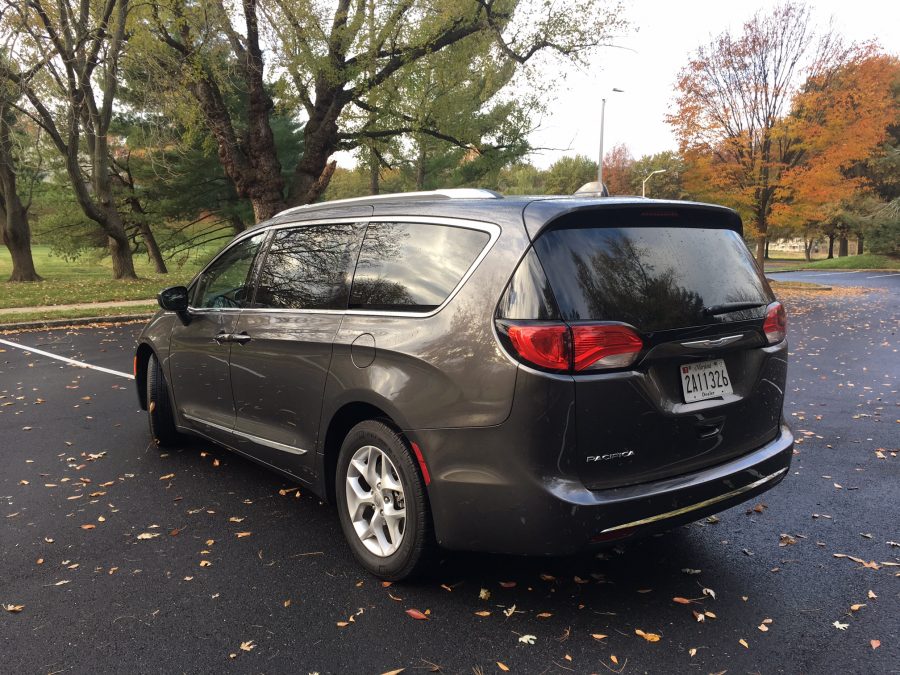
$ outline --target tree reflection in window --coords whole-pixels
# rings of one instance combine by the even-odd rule
[[[255,303],[256,307],[291,309],[346,309],[352,272],[365,226],[357,224],[335,224],[277,230],[261,271]]]

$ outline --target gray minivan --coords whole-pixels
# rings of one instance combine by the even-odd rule
[[[420,568],[435,544],[448,548],[539,555],[568,553],[658,531],[723,510],[774,486],[788,473],[794,442],[782,414],[787,358],[785,314],[743,242],[740,217],[732,210],[712,205],[631,198],[503,197],[490,191],[466,189],[345,200],[290,209],[236,237],[189,285],[160,292],[161,310],[141,333],[134,364],[138,393],[158,445],[171,446],[183,432],[211,439],[299,481],[337,506],[341,526],[356,557],[367,570],[386,579],[400,579]]]

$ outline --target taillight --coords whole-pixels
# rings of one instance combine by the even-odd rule
[[[768,305],[763,329],[769,344],[775,344],[784,340],[786,333],[786,314],[783,305],[779,302],[775,302]]]
[[[574,371],[589,369],[627,367],[635,361],[643,346],[643,342],[633,329],[623,325],[605,324],[601,325],[576,325],[572,327],[574,351]]]
[[[627,367],[634,363],[643,348],[643,341],[632,328],[621,324],[579,324],[571,326],[559,322],[501,321],[497,322],[501,333],[508,338],[508,345],[520,360],[543,369],[561,372],[572,372]]]
[[[540,367],[555,370],[568,370],[569,366],[570,341],[568,326],[556,324],[536,325],[508,325],[507,333],[514,349],[525,360]]]

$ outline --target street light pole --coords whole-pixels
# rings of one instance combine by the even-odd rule
[[[603,190],[603,167],[604,151],[603,153],[604,139],[605,113],[606,98],[605,97],[601,99],[601,114],[600,135],[599,150],[598,173],[598,189],[601,193]],[[613,88],[611,92],[622,93],[625,91],[618,88]]]
[[[653,171],[644,178],[642,182],[642,198],[645,198],[645,189],[647,181],[654,175],[660,173],[666,172],[666,168]]]

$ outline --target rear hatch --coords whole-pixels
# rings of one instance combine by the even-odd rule
[[[498,332],[512,353],[536,369],[570,372],[574,381],[578,451],[573,463],[586,487],[597,489],[640,483],[693,471],[741,455],[773,439],[780,425],[786,369],[784,339],[783,313],[739,234],[740,225],[733,212],[723,209],[645,205],[634,208],[598,208],[569,214],[553,222],[538,236],[498,309]],[[541,315],[522,307],[528,285],[540,288],[530,294],[541,299]],[[519,307],[510,309],[509,295],[519,298]]]

